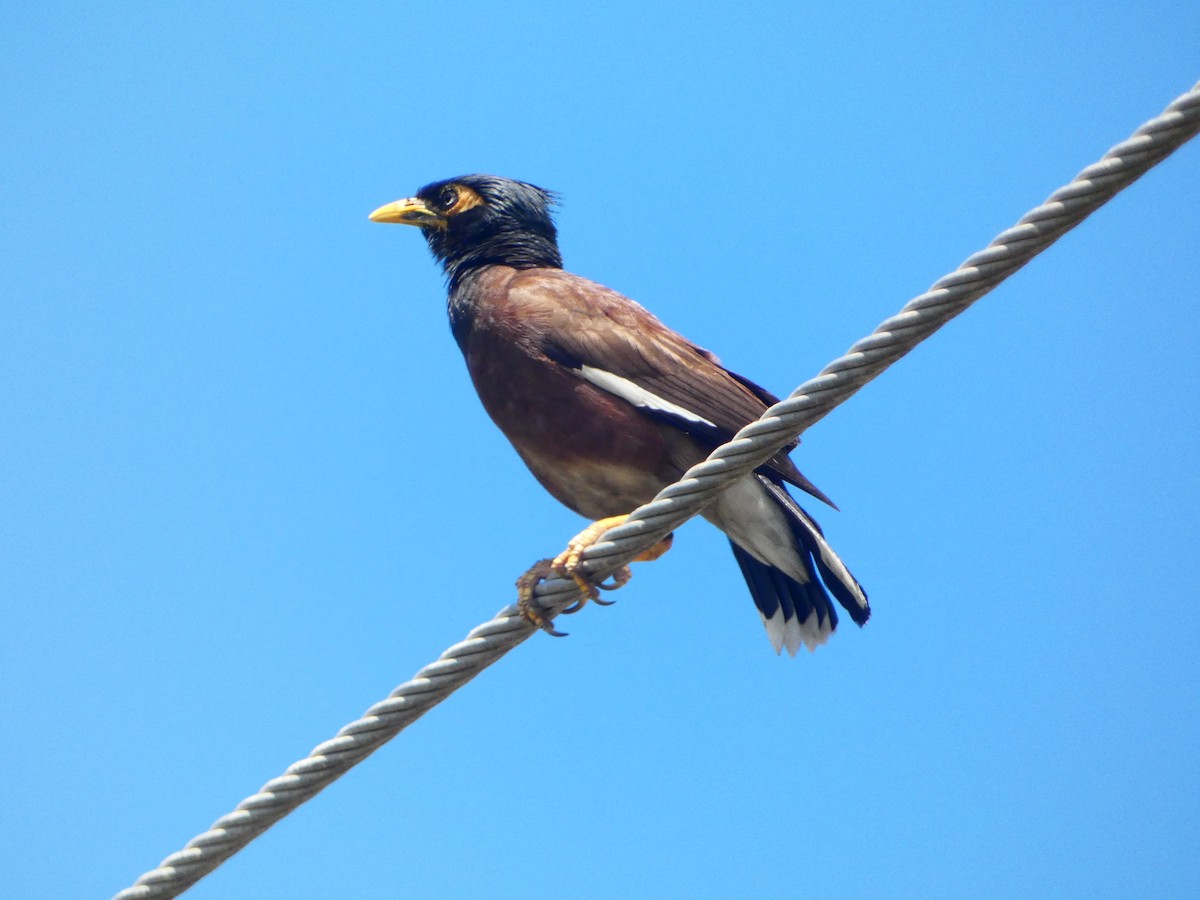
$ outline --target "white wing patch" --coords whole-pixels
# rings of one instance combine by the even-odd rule
[[[667,413],[685,420],[716,428],[715,424],[704,418],[641,387],[627,379],[601,369],[584,365],[576,370],[582,378],[600,388],[627,401],[635,406]]]

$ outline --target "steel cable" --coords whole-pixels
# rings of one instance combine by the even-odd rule
[[[717,493],[773,456],[777,451],[1080,222],[1200,130],[1200,82],[1191,89],[1036,208],[895,315],[721,447],[585,551],[583,569],[591,578],[604,578],[700,511]],[[474,677],[536,631],[510,604],[396,689],[389,696],[239,804],[236,808],[116,896],[115,900],[175,897]],[[572,581],[555,578],[537,586],[537,600],[551,616],[576,600],[579,591]]]

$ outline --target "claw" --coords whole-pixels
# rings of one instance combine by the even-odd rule
[[[536,585],[552,575],[574,581],[580,592],[580,598],[562,610],[561,615],[578,613],[590,600],[607,607],[616,601],[600,599],[599,590],[612,591],[621,588],[632,578],[629,566],[623,566],[612,574],[610,583],[592,583],[579,571],[584,551],[598,540],[608,530],[624,522],[627,516],[617,516],[596,521],[570,540],[566,549],[552,560],[541,559],[517,580],[518,608],[522,616],[532,624],[554,636],[561,637],[566,635],[555,630],[551,620],[545,616],[532,595]],[[671,547],[673,535],[669,534],[633,561],[653,561],[665,554]]]
[[[564,637],[568,635],[554,629],[552,620],[544,616],[533,595],[534,588],[553,573],[551,559],[541,559],[517,579],[516,584],[518,595],[518,611],[527,621],[554,637]]]
[[[629,582],[632,576],[631,570],[629,566],[623,566],[612,574],[612,583],[602,583],[596,586],[607,591],[614,591],[619,589]],[[596,597],[594,600],[602,605],[610,605],[616,601],[604,601]],[[646,561],[639,558],[637,561]]]

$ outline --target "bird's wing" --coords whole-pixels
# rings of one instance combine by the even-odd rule
[[[551,279],[543,269],[536,278],[514,278],[509,287],[509,301],[522,310],[524,320],[538,323],[527,335],[541,353],[598,387],[629,402],[644,413],[684,431],[712,448],[726,441],[778,399],[768,391],[723,367],[714,355],[679,335],[634,301],[597,283],[558,270]],[[799,442],[794,440],[763,468],[832,505],[831,501],[799,472],[786,454]]]

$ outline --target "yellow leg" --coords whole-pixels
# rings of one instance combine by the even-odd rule
[[[518,606],[523,616],[533,624],[553,635],[561,636],[535,605],[532,593],[534,586],[551,574],[564,578],[571,578],[579,588],[581,596],[579,601],[563,610],[563,614],[572,614],[579,611],[590,599],[607,606],[608,602],[599,599],[599,589],[615,590],[625,585],[631,578],[630,567],[624,566],[612,574],[612,583],[592,584],[579,570],[583,552],[608,530],[624,522],[629,516],[624,515],[597,520],[570,540],[566,549],[552,560],[540,560],[518,579]],[[633,560],[637,562],[657,560],[670,549],[674,536],[669,534]]]

